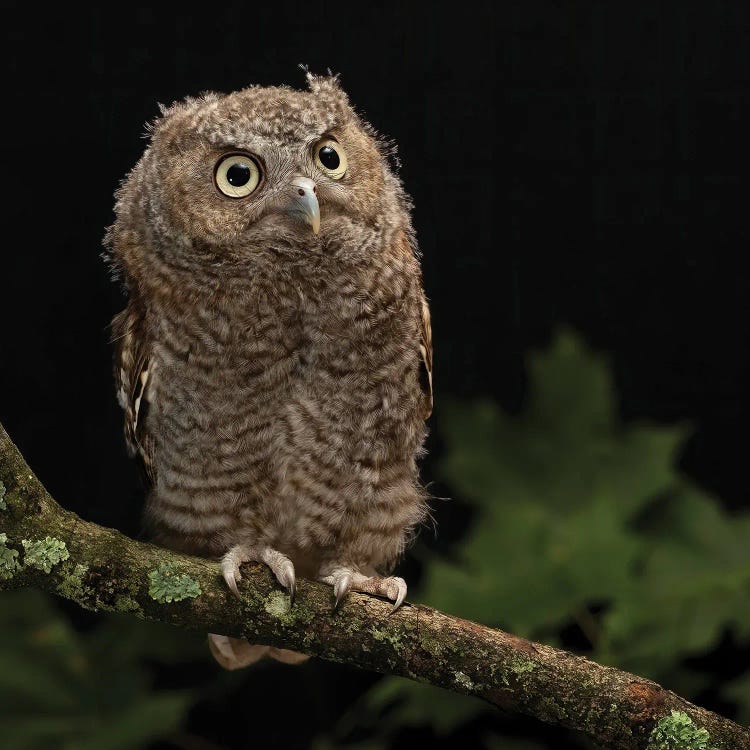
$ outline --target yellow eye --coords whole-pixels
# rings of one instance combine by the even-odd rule
[[[335,140],[328,138],[317,143],[314,149],[315,163],[326,175],[332,179],[337,180],[341,179],[347,171],[347,160],[345,152],[341,145]]]
[[[215,184],[224,195],[234,198],[242,198],[251,194],[257,187],[260,182],[261,176],[260,168],[255,160],[249,156],[242,154],[231,154],[222,158],[218,163],[215,170]]]

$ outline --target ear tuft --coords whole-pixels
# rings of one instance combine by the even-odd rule
[[[304,70],[308,87],[312,93],[333,95],[348,102],[348,98],[340,84],[340,74],[334,74],[331,69],[327,69],[327,75],[319,75],[312,73],[307,65],[300,64],[300,68]]]

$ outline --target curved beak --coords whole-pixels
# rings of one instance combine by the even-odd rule
[[[311,179],[297,175],[291,182],[291,200],[287,208],[287,212],[310,226],[314,234],[318,234],[320,227],[320,210],[316,192],[316,183]]]

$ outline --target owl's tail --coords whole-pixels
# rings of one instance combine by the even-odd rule
[[[266,657],[288,664],[300,664],[311,657],[291,650],[262,645],[254,645],[244,640],[217,634],[208,634],[209,649],[216,661],[224,668],[228,670],[233,670],[246,667]]]

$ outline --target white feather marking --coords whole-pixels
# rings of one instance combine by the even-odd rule
[[[426,368],[428,376],[430,387],[432,390],[432,370],[429,363],[428,354],[426,347],[422,344],[420,344],[420,350],[421,356]]]
[[[134,409],[133,430],[137,429],[140,405],[146,386],[148,380],[149,372],[148,370],[144,370],[140,376],[140,387],[139,392],[134,401]]]

